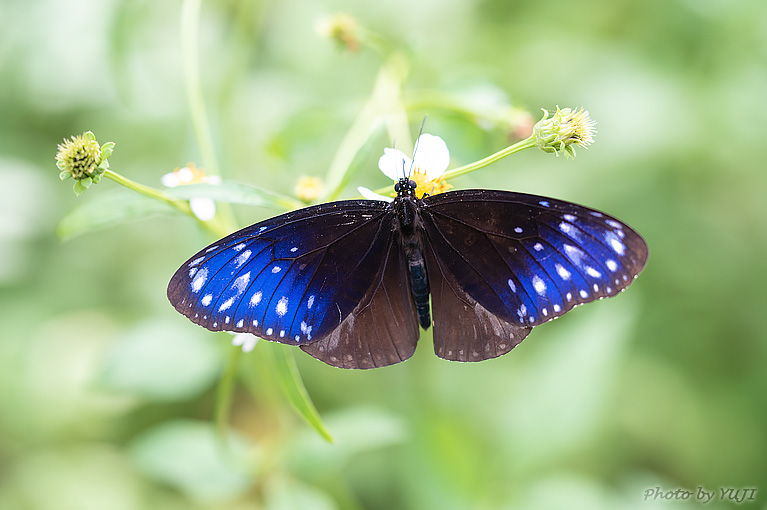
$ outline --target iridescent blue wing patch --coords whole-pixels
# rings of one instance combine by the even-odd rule
[[[486,311],[506,322],[529,328],[559,317],[578,305],[615,295],[626,288],[641,271],[646,263],[648,252],[644,240],[626,224],[601,212],[575,204],[544,197],[501,191],[465,190],[440,194],[425,198],[421,210],[426,234],[424,244],[430,246],[434,261],[429,269],[430,279],[436,264],[443,271],[448,271],[459,287]],[[437,324],[450,318],[441,316],[434,305],[435,349],[449,341],[438,338]]]
[[[330,203],[294,211],[256,224],[234,233],[199,252],[184,263],[171,279],[168,289],[168,297],[176,309],[194,322],[209,329],[251,333],[268,340],[297,345],[310,343],[327,335],[343,322],[369,293],[375,277],[386,267],[386,255],[391,245],[393,215],[388,211],[386,202],[360,200]]]

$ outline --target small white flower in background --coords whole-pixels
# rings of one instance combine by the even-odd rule
[[[418,138],[415,146],[413,160],[397,148],[384,148],[384,154],[379,160],[379,169],[388,177],[396,182],[407,176],[417,184],[416,193],[420,198],[425,194],[436,194],[446,191],[453,187],[445,182],[443,175],[449,166],[450,156],[446,143],[438,136],[425,133]],[[373,200],[382,200],[392,202],[393,198],[377,194],[366,187],[358,187],[358,190],[363,197]]]
[[[259,338],[251,334],[247,333],[238,333],[233,336],[232,341],[233,346],[237,347],[241,345],[243,352],[250,352],[253,350],[259,339]]]
[[[200,183],[219,184],[222,180],[217,176],[207,176],[203,170],[198,168],[192,163],[188,163],[187,165],[162,176],[161,181],[164,186],[171,188],[183,185]],[[196,217],[203,221],[207,221],[213,218],[216,213],[216,206],[213,199],[205,197],[194,197],[189,200],[189,204],[192,211]]]

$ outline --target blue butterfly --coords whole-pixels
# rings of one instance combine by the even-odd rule
[[[337,367],[366,369],[394,364],[408,359],[415,351],[420,329],[432,326],[435,352],[441,358],[458,361],[480,361],[505,354],[524,339],[534,327],[563,315],[576,306],[624,291],[645,267],[649,251],[642,237],[624,223],[601,212],[571,203],[528,194],[486,190],[460,190],[417,198],[415,182],[404,177],[395,185],[396,197],[391,203],[377,200],[353,200],[328,203],[297,210],[251,225],[218,241],[191,257],[171,278],[167,296],[176,309],[193,322],[211,330],[251,333],[267,340],[296,345],[319,360]]]

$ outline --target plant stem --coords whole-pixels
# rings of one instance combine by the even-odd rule
[[[104,174],[104,176],[125,187],[148,197],[156,199],[164,202],[181,212],[188,215],[194,216],[189,205],[186,201],[175,199],[154,188],[138,183],[119,174],[111,170],[107,169]]]
[[[503,158],[528,148],[536,147],[535,137],[531,136],[512,145],[487,157],[470,164],[448,171],[444,175],[445,179],[449,179],[457,177],[487,166]]]
[[[198,47],[197,42],[201,0],[185,0],[182,7],[181,34],[185,80],[190,113],[201,155],[207,173],[211,175],[220,175],[204,103],[201,84],[199,77]]]

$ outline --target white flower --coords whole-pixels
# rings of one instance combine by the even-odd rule
[[[247,333],[238,333],[233,336],[232,341],[233,346],[237,347],[241,345],[243,352],[251,352],[254,348],[259,339],[259,338],[251,334]]]
[[[418,138],[415,146],[413,160],[397,148],[385,148],[384,153],[379,160],[379,169],[388,177],[396,182],[403,178],[407,177],[417,182],[417,192],[421,197],[425,193],[433,194],[445,191],[451,187],[444,180],[443,176],[449,164],[450,154],[446,144],[440,137],[425,133]],[[380,195],[364,187],[358,187],[358,190],[363,197],[373,200],[382,200],[392,202],[393,198]]]
[[[219,184],[222,180],[217,176],[207,176],[203,170],[196,168],[192,162],[185,166],[177,169],[173,172],[163,175],[161,181],[164,186],[171,188],[183,185],[198,183]],[[207,221],[213,218],[216,213],[216,206],[213,199],[205,197],[194,197],[189,200],[189,204],[192,211],[196,217],[203,221]]]

